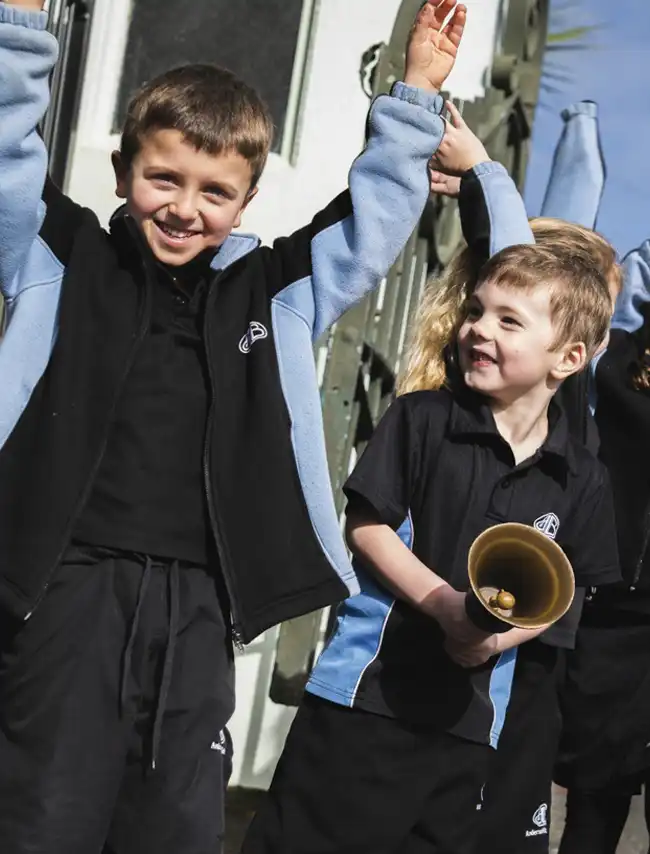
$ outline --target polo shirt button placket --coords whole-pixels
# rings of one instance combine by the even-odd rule
[[[489,515],[496,520],[505,520],[509,518],[511,513],[511,506],[514,492],[513,487],[514,483],[514,479],[511,475],[506,475],[495,485],[490,502],[489,509]]]

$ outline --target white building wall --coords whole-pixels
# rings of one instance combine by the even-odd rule
[[[243,229],[258,233],[266,243],[301,226],[345,186],[349,166],[362,145],[368,101],[358,81],[361,54],[374,42],[388,42],[401,0],[320,0],[310,41],[304,93],[297,140],[298,150],[293,165],[279,155],[271,155],[258,195],[246,213]],[[72,197],[95,210],[105,224],[116,205],[110,155],[119,140],[109,132],[116,98],[131,0],[97,0],[79,122],[67,188]],[[230,726],[236,748],[232,785],[267,788],[294,712],[267,700],[278,630],[271,630],[237,656],[237,710]],[[490,65],[499,0],[466,0],[469,10],[467,34],[449,88],[455,97],[470,99],[482,95],[485,74]]]

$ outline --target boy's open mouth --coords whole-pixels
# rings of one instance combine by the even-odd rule
[[[470,351],[470,359],[473,365],[478,366],[485,366],[498,363],[496,359],[484,351],[473,346]]]
[[[186,240],[201,233],[197,231],[177,229],[161,221],[154,219],[153,221],[156,226],[165,236],[174,240]]]

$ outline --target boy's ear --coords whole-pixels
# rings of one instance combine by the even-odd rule
[[[123,199],[127,198],[127,192],[128,176],[129,170],[125,165],[119,150],[114,150],[111,155],[111,160],[115,175],[116,181],[116,186],[115,193],[117,197]]]
[[[257,186],[250,188],[241,206],[239,211],[233,224],[233,228],[238,228],[241,224],[242,216],[247,207],[252,200],[257,194],[258,190]]]
[[[552,377],[561,382],[570,376],[581,371],[587,365],[587,351],[584,342],[574,342],[564,347],[560,352],[560,357],[555,368],[551,370]]]

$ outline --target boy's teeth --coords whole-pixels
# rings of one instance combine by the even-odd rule
[[[163,223],[159,223],[159,225],[164,232],[173,237],[178,238],[184,238],[192,236],[194,232],[188,231],[183,231],[175,229]]]

